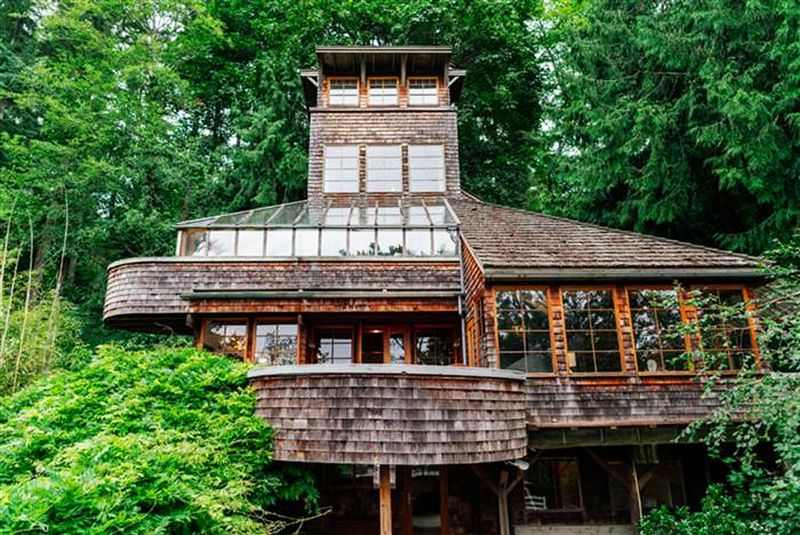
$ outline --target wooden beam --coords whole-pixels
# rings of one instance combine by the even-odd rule
[[[381,465],[379,469],[380,473],[379,504],[380,502],[380,535],[392,535],[391,493],[390,472],[390,467],[386,465]]]
[[[583,450],[613,478],[617,479],[630,492],[632,489],[632,483],[626,478],[618,473],[612,468],[596,453],[591,448],[584,447]]]

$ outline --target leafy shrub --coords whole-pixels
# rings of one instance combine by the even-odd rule
[[[285,469],[270,463],[272,431],[254,416],[255,397],[246,380],[247,365],[192,349],[163,349],[135,352],[103,346],[94,362],[76,372],[58,372],[9,397],[0,399],[0,532],[101,533],[278,533],[287,521],[271,518],[265,509],[285,500],[303,500],[310,505],[316,496],[309,475],[296,467]]]

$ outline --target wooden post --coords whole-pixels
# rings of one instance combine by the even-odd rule
[[[380,506],[380,535],[392,535],[392,523],[391,498],[390,467],[387,465],[380,465],[380,474],[379,502]]]
[[[440,508],[441,530],[441,535],[449,535],[449,502],[448,479],[447,466],[443,466],[439,469],[440,487]]]
[[[643,516],[642,511],[642,506],[640,489],[635,458],[632,458],[631,464],[632,480],[632,500],[633,504],[632,519],[636,526]]]
[[[497,493],[498,499],[498,504],[500,535],[510,535],[510,524],[508,514],[508,502],[507,498],[508,494],[506,490],[508,483],[508,472],[502,470],[500,477],[500,481],[498,487],[499,492]]]

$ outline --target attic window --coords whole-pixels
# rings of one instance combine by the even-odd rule
[[[369,80],[369,105],[385,106],[398,105],[398,82],[396,78],[373,78]]]
[[[358,80],[355,78],[347,78],[345,79],[331,79],[329,82],[329,98],[328,102],[330,106],[358,106],[359,102],[358,93]]]
[[[438,86],[436,78],[409,78],[409,105],[414,106],[434,106],[438,105]]]

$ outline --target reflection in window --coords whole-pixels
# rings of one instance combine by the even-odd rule
[[[398,101],[398,82],[395,78],[388,79],[369,79],[369,105],[397,105]]]
[[[199,229],[187,229],[182,231],[182,237],[181,256],[205,256],[207,252],[207,234],[205,230]]]
[[[438,105],[437,81],[436,78],[409,78],[409,105],[427,105],[434,106]]]
[[[352,145],[329,145],[325,148],[324,169],[324,192],[329,193],[349,192],[351,193],[359,191],[359,171],[358,167],[359,151],[358,146]]]
[[[415,360],[417,364],[430,365],[450,365],[456,362],[453,328],[444,327],[442,328],[423,328],[415,329],[414,338]]]
[[[267,257],[275,257],[292,256],[292,229],[272,229],[268,231],[267,242]]]
[[[415,229],[406,231],[406,251],[409,256],[430,256],[431,252],[431,230],[423,230]]]
[[[316,332],[315,340],[316,348],[316,357],[318,363],[351,363],[353,354],[353,338],[351,329],[321,329]]]
[[[349,254],[355,256],[375,255],[375,232],[372,228],[368,230],[351,230],[349,236],[350,240],[349,249]]]
[[[208,240],[209,256],[235,256],[235,252],[234,248],[236,236],[236,230],[211,230],[208,234]]]
[[[621,372],[621,361],[617,331],[617,323],[611,290],[567,290],[562,292],[567,340],[567,353],[569,368],[574,372]]]
[[[553,372],[547,299],[546,292],[541,290],[513,290],[498,292],[496,297],[500,364],[502,368],[518,370],[528,373],[542,373]]]
[[[524,494],[526,510],[530,512],[543,511],[582,511],[583,505],[578,460],[573,458],[561,459],[543,458],[534,463],[525,474]]]
[[[400,145],[377,145],[366,147],[366,190],[369,192],[398,192],[402,190],[402,169]]]
[[[442,229],[442,230],[433,230],[433,238],[434,256],[454,256],[456,253],[456,245],[449,231]]]
[[[403,231],[400,229],[378,229],[377,233],[378,239],[378,254],[384,256],[398,256],[402,255],[404,250],[403,245]]]
[[[445,190],[443,145],[409,145],[408,150],[409,188],[411,192],[441,192]]]
[[[260,230],[241,230],[238,232],[237,249],[237,256],[262,256],[264,248],[264,232]]]
[[[697,313],[701,334],[701,344],[704,357],[704,364],[707,369],[720,370],[733,370],[741,368],[752,359],[754,347],[752,335],[747,316],[746,304],[742,289],[705,289],[698,292],[697,303]]]
[[[321,237],[320,252],[321,256],[347,256],[347,237],[348,231],[345,229],[321,229]]]
[[[356,78],[350,79],[338,79],[330,80],[329,85],[329,105],[335,106],[339,105],[350,106],[358,106],[358,82]]]
[[[319,231],[316,229],[296,229],[295,234],[295,256],[318,256],[318,245]]]
[[[260,323],[256,327],[255,363],[265,365],[289,365],[297,363],[297,338],[298,330],[296,324],[270,324]]]
[[[204,349],[217,353],[226,355],[237,356],[244,359],[247,343],[247,327],[245,323],[229,323],[208,321],[205,325],[205,330],[203,336],[203,345]]]
[[[677,291],[670,289],[628,289],[628,299],[633,325],[633,332],[637,357],[638,368],[640,372],[674,371],[684,371],[689,369],[684,337],[680,330],[682,324],[680,306]]]

